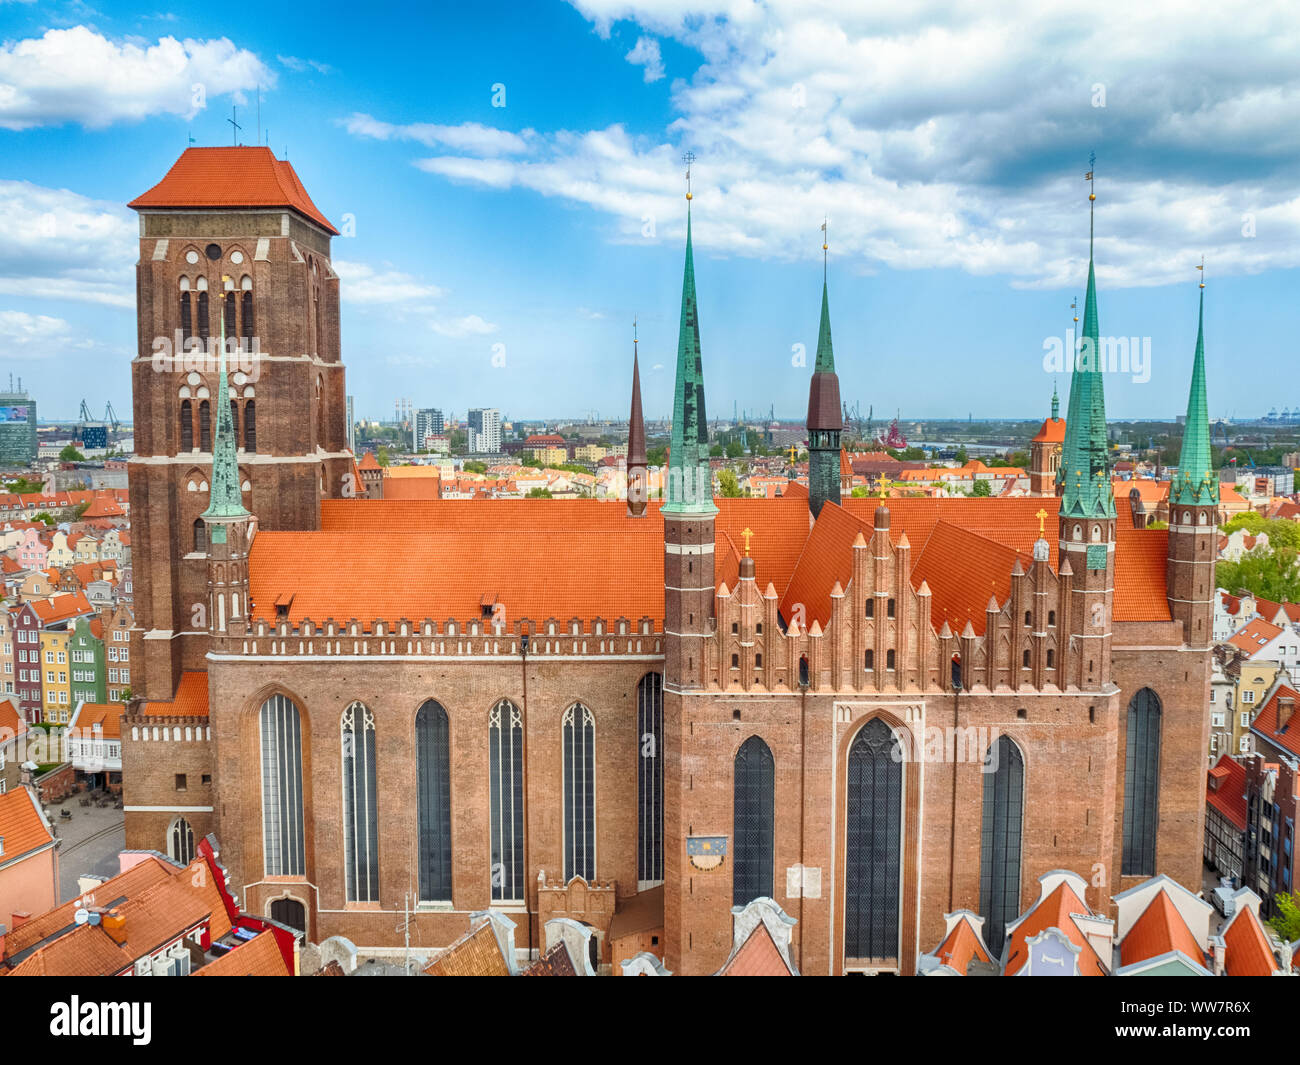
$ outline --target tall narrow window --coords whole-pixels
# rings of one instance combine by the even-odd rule
[[[237,336],[236,327],[236,294],[232,291],[227,291],[224,295],[225,337],[232,339]]]
[[[265,876],[301,876],[305,874],[301,726],[298,708],[285,695],[275,694],[265,701],[260,712],[263,842]]]
[[[985,919],[985,940],[995,957],[1000,956],[1007,924],[1019,915],[1024,781],[1024,763],[1019,747],[1010,737],[1003,735],[988,749],[984,766],[980,882],[980,911]]]
[[[375,724],[372,712],[362,703],[354,702],[344,710],[341,721],[343,809],[343,847],[347,901],[374,902],[379,900]]]
[[[418,708],[416,720],[418,824],[419,898],[425,901],[450,901],[452,897],[449,718],[445,709],[435,700],[427,700]]]
[[[187,865],[193,860],[195,853],[195,842],[192,828],[184,817],[178,817],[172,824],[169,836],[168,856],[181,865]]]
[[[903,780],[903,762],[898,749],[899,742],[890,726],[876,717],[861,727],[850,748],[846,785],[847,793],[845,871],[845,958],[860,960],[897,960],[899,955]]]
[[[502,699],[489,713],[489,768],[491,839],[491,896],[493,901],[522,902],[524,897],[524,863],[523,858],[524,824],[523,767],[524,747],[521,712],[511,701]]]
[[[242,279],[240,335],[246,340],[250,340],[254,335],[254,317],[252,283],[251,278],[246,276]]]
[[[180,451],[189,451],[193,450],[193,410],[191,400],[183,399],[180,405]]]
[[[733,840],[733,906],[743,906],[756,898],[772,895],[774,862],[774,761],[769,746],[757,736],[751,736],[741,746],[734,760]]]
[[[244,446],[246,451],[250,453],[256,452],[256,423],[255,400],[249,398],[244,407]]]
[[[207,549],[207,541],[206,526],[203,518],[196,518],[193,524],[193,551],[197,553],[206,553]]]
[[[192,298],[190,291],[184,289],[180,296],[180,322],[183,342],[190,340],[193,334],[193,321]]]
[[[663,866],[664,783],[662,750],[663,726],[662,676],[658,673],[647,673],[638,684],[638,880],[642,889],[661,883],[664,879]]]
[[[589,708],[579,703],[568,708],[562,720],[563,756],[564,876],[566,882],[576,875],[590,882],[595,877],[595,805],[594,718]]]
[[[200,400],[199,409],[200,437],[200,451],[211,451],[211,410],[209,400]]]
[[[1135,694],[1127,707],[1125,783],[1123,823],[1122,875],[1150,876],[1155,874],[1156,860],[1156,834],[1158,826],[1158,794],[1161,747],[1161,704],[1156,692],[1144,687]]]
[[[209,311],[209,293],[205,290],[198,293],[197,321],[197,330],[199,336],[205,344],[210,336]]]

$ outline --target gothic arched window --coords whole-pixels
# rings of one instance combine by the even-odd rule
[[[986,755],[983,777],[983,792],[980,885],[980,912],[985,918],[985,941],[995,957],[1000,956],[1006,925],[1019,915],[1024,787],[1024,763],[1020,749],[1010,737],[1002,735],[991,745]]]
[[[182,399],[180,406],[180,451],[193,451],[193,411],[191,399]]]
[[[563,798],[564,878],[566,882],[576,875],[590,882],[595,876],[596,839],[595,834],[595,805],[594,718],[589,708],[577,702],[565,712],[562,721],[563,753]]]
[[[345,865],[346,899],[352,902],[375,902],[379,900],[376,759],[376,742],[374,716],[363,703],[353,702],[344,710],[341,720],[343,809],[343,849]]]
[[[523,860],[524,818],[523,771],[524,745],[521,712],[509,699],[502,699],[489,712],[489,776],[491,844],[491,897],[493,901],[522,902],[524,895],[524,865]]]
[[[193,319],[192,296],[188,286],[188,279],[182,279],[182,290],[180,296],[180,323],[183,342],[190,340],[193,333]]]
[[[851,746],[848,760],[845,864],[845,957],[853,959],[897,959],[899,954],[902,836],[903,763],[898,754],[898,740],[890,726],[876,717],[861,727]]]
[[[209,309],[209,294],[205,288],[198,293],[197,322],[197,332],[202,341],[206,344],[210,336]]]
[[[642,889],[661,883],[664,878],[663,868],[664,780],[661,748],[663,736],[663,706],[662,679],[660,673],[648,673],[638,683],[638,694],[638,879]]]
[[[416,714],[416,730],[419,857],[419,899],[426,901],[450,901],[452,897],[452,863],[450,801],[450,756],[449,719],[446,711],[437,701],[429,699],[421,705]]]
[[[741,746],[734,760],[733,841],[733,906],[743,906],[756,898],[772,895],[774,862],[774,760],[768,745],[757,736],[751,736]]]
[[[211,451],[211,410],[209,401],[205,399],[200,401],[199,407],[200,451]]]
[[[252,282],[251,277],[245,276],[241,280],[241,286],[242,292],[241,297],[240,334],[244,339],[249,340],[254,336],[254,320]]]
[[[1123,830],[1122,875],[1154,876],[1156,863],[1156,834],[1159,820],[1158,807],[1162,710],[1159,698],[1150,688],[1142,688],[1130,699],[1127,712]]]
[[[243,425],[245,450],[250,453],[256,452],[256,421],[255,400],[249,399],[244,406],[244,420]]]
[[[184,817],[178,817],[171,823],[168,839],[168,853],[170,858],[183,865],[188,865],[195,857],[195,843],[192,827]]]
[[[303,771],[300,715],[296,705],[283,694],[275,694],[263,703],[259,714],[262,788],[263,851],[265,876],[303,876],[305,871],[304,825],[302,783]]]
[[[202,517],[194,519],[193,528],[193,551],[197,553],[206,553],[207,549],[207,536],[206,525]]]

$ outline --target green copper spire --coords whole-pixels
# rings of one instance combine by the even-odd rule
[[[835,369],[829,316],[827,283],[824,278],[821,308],[821,315],[815,366],[815,372],[822,373],[834,373]]]
[[[216,396],[216,425],[213,441],[213,463],[210,481],[210,505],[201,517],[205,519],[238,518],[248,516],[243,504],[229,394],[226,361],[225,310],[223,300],[218,309],[221,320],[221,342],[219,360],[219,378]]]
[[[690,209],[688,202],[688,222],[669,462],[669,480],[664,514],[712,515],[718,513],[712,497],[712,479],[709,463],[709,451],[693,260]]]
[[[1054,387],[1051,405],[1051,417],[1053,421],[1059,420],[1059,399],[1056,386],[1054,381]]]
[[[1090,193],[1090,246],[1089,269],[1082,330],[1074,360],[1066,426],[1059,479],[1063,489],[1060,513],[1064,516],[1114,518],[1116,513],[1110,475],[1103,378],[1105,369],[1099,334],[1092,228],[1092,207],[1096,197]]]
[[[1219,481],[1212,468],[1211,451],[1211,439],[1207,407],[1203,326],[1204,284],[1202,280],[1200,287],[1200,304],[1197,337],[1185,428],[1180,458],[1179,471],[1171,486],[1171,505],[1196,505],[1217,504],[1219,500]]]

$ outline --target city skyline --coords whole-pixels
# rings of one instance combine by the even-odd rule
[[[86,23],[72,4],[0,7],[0,73],[16,91],[0,108],[0,133],[13,169],[0,180],[0,341],[47,417],[74,418],[81,396],[60,398],[67,377],[83,378],[90,406],[129,410],[135,220],[124,203],[148,189],[188,144],[215,145],[264,141],[291,161],[326,216],[345,233],[334,254],[342,283],[344,348],[357,418],[389,418],[396,396],[427,397],[449,411],[490,403],[519,420],[621,415],[630,378],[632,317],[639,319],[646,413],[654,419],[669,406],[684,206],[683,151],[695,152],[695,216],[702,337],[714,396],[794,418],[811,369],[797,357],[815,348],[823,220],[829,221],[829,283],[846,402],[918,418],[1035,418],[1048,408],[1055,375],[1044,367],[1045,343],[1064,336],[1085,278],[1088,153],[1096,151],[1098,262],[1102,333],[1151,340],[1149,379],[1119,373],[1106,383],[1110,417],[1171,419],[1181,412],[1195,335],[1196,263],[1207,256],[1207,366],[1212,417],[1251,418],[1300,399],[1259,392],[1289,357],[1288,293],[1296,281],[1297,202],[1285,176],[1300,149],[1278,101],[1255,104],[1263,85],[1283,97],[1299,83],[1267,29],[1279,14],[1240,26],[1218,12],[1171,30],[1158,62],[1072,49],[1062,87],[1025,102],[1019,80],[1042,71],[1034,47],[1067,32],[1093,43],[1108,19],[1140,29],[1148,15],[1082,7],[1014,23],[1026,41],[977,63],[956,60],[961,44],[1003,39],[1011,22],[931,15],[837,24],[820,9],[718,5],[685,19],[675,5],[582,3],[523,8],[488,35],[466,15],[415,16],[409,44],[359,26],[345,38],[278,13],[235,30],[196,4],[151,17],[103,14]],[[921,93],[908,86],[935,47],[954,57],[945,81]],[[1211,32],[1225,68],[1177,69]],[[552,78],[556,61],[585,73],[576,83]],[[1231,117],[1252,105],[1248,130]]]

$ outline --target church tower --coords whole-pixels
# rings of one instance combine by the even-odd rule
[[[810,386],[808,411],[806,423],[809,443],[809,503],[812,520],[819,515],[825,502],[840,503],[841,475],[841,434],[843,427],[839,385],[835,370],[829,316],[826,270],[827,243],[823,240],[824,272],[820,322],[815,367]]]
[[[1202,278],[1197,336],[1185,427],[1178,473],[1170,486],[1167,573],[1167,586],[1171,615],[1183,623],[1185,644],[1194,648],[1205,648],[1211,644],[1214,605],[1218,511],[1220,499],[1219,481],[1212,468],[1211,441],[1207,404],[1203,326],[1204,282]]]
[[[347,450],[344,373],[339,344],[339,283],[330,261],[334,228],[312,202],[292,167],[264,147],[188,148],[158,184],[129,204],[140,216],[140,254],[137,266],[138,354],[132,365],[135,454],[128,465],[135,559],[134,693],[151,700],[171,700],[183,670],[204,670],[210,635],[198,609],[208,602],[207,520],[215,491],[214,428],[229,416],[237,496],[268,530],[311,530],[319,527],[321,498],[349,495],[352,460]],[[222,326],[229,341],[228,394],[220,384],[216,345]]]
[[[686,701],[704,690],[707,648],[715,629],[715,505],[713,501],[693,261],[688,190],[687,235],[666,501],[661,511],[664,521],[664,668],[663,687],[665,939],[665,962],[675,968],[689,944],[689,932],[685,929],[683,891],[689,880],[685,841],[690,828],[683,815],[695,762],[684,722]]]
[[[1067,424],[1059,418],[1059,400],[1055,387],[1051,403],[1051,417],[1046,420],[1031,442],[1030,495],[1037,497],[1056,495],[1055,486]]]
[[[629,420],[628,445],[626,461],[627,512],[630,517],[641,517],[645,514],[648,497],[648,468],[637,349],[636,328],[634,321],[634,357],[631,406]]]
[[[243,505],[231,408],[235,403],[218,403],[208,507],[201,516],[205,524],[208,548],[208,631],[213,641],[242,637],[247,627],[249,582],[248,553],[251,542],[252,517]],[[217,397],[231,396],[224,345],[219,357]]]
[[[1104,399],[1104,368],[1100,347],[1093,244],[1094,192],[1090,192],[1090,253],[1082,335],[1075,354],[1058,482],[1062,488],[1059,515],[1060,573],[1071,582],[1067,627],[1070,650],[1065,657],[1064,683],[1088,690],[1102,690],[1110,685],[1116,521],[1116,511],[1111,484]]]

